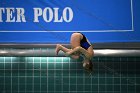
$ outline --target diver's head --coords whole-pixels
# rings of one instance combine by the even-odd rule
[[[91,73],[93,69],[93,65],[91,61],[91,60],[86,61],[88,60],[84,60],[83,62],[83,66],[86,71],[90,73]]]

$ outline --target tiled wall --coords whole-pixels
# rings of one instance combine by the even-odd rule
[[[81,60],[73,60],[67,57],[0,57],[0,93],[140,93],[140,58],[138,57],[97,57],[93,58],[94,70],[91,77],[86,71],[83,70]]]

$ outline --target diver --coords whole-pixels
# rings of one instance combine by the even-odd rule
[[[86,39],[85,35],[79,32],[76,32],[72,34],[71,37],[70,43],[71,47],[71,49],[69,49],[65,47],[60,44],[57,44],[56,46],[56,50],[55,51],[57,56],[60,50],[64,52],[66,56],[69,56],[74,59],[79,59],[80,56],[84,57],[83,58],[83,66],[87,72],[88,71],[90,73],[92,72],[93,68],[92,60],[94,53],[93,48],[91,44],[87,38]]]

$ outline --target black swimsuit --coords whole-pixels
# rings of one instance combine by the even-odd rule
[[[75,32],[78,33],[79,33],[83,35],[83,39],[81,39],[80,44],[81,47],[87,50],[87,49],[92,45],[88,43],[86,38],[85,35],[79,32]]]

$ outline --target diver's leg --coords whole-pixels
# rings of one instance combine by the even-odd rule
[[[56,52],[56,54],[57,56],[60,50],[61,50],[65,53],[71,51],[72,51],[73,47],[74,48],[78,46],[80,46],[80,41],[82,37],[83,36],[79,33],[73,33],[71,36],[71,40],[70,41],[71,47],[72,49],[69,49],[59,44],[57,44],[55,52]],[[77,59],[79,58],[79,55],[70,55],[72,58]]]
[[[76,47],[80,46],[80,43],[82,36],[80,33],[73,33],[71,36],[70,42],[71,46],[72,49]]]
[[[69,49],[59,44],[57,44],[56,48],[55,52],[56,50],[56,55],[58,55],[58,53],[61,49],[64,53],[71,51],[73,49]],[[79,57],[79,55],[70,55],[70,57],[74,59],[78,59]]]
[[[75,53],[76,52],[80,52],[85,55],[86,58],[88,59],[92,58],[93,55],[88,52],[88,51],[83,48],[79,46],[77,47],[72,50],[67,52],[68,55],[71,55]]]
[[[74,47],[80,46],[80,40],[81,36],[80,35],[82,34],[78,33],[73,33],[71,36],[70,42],[71,46],[71,48],[76,48]],[[56,45],[56,50],[55,51],[57,56],[60,50],[61,50],[65,53],[71,50],[72,49],[69,49],[59,44]]]
[[[70,51],[72,49],[69,49],[59,44],[56,45],[56,50],[55,51],[57,56],[60,50],[61,50],[65,53]]]

